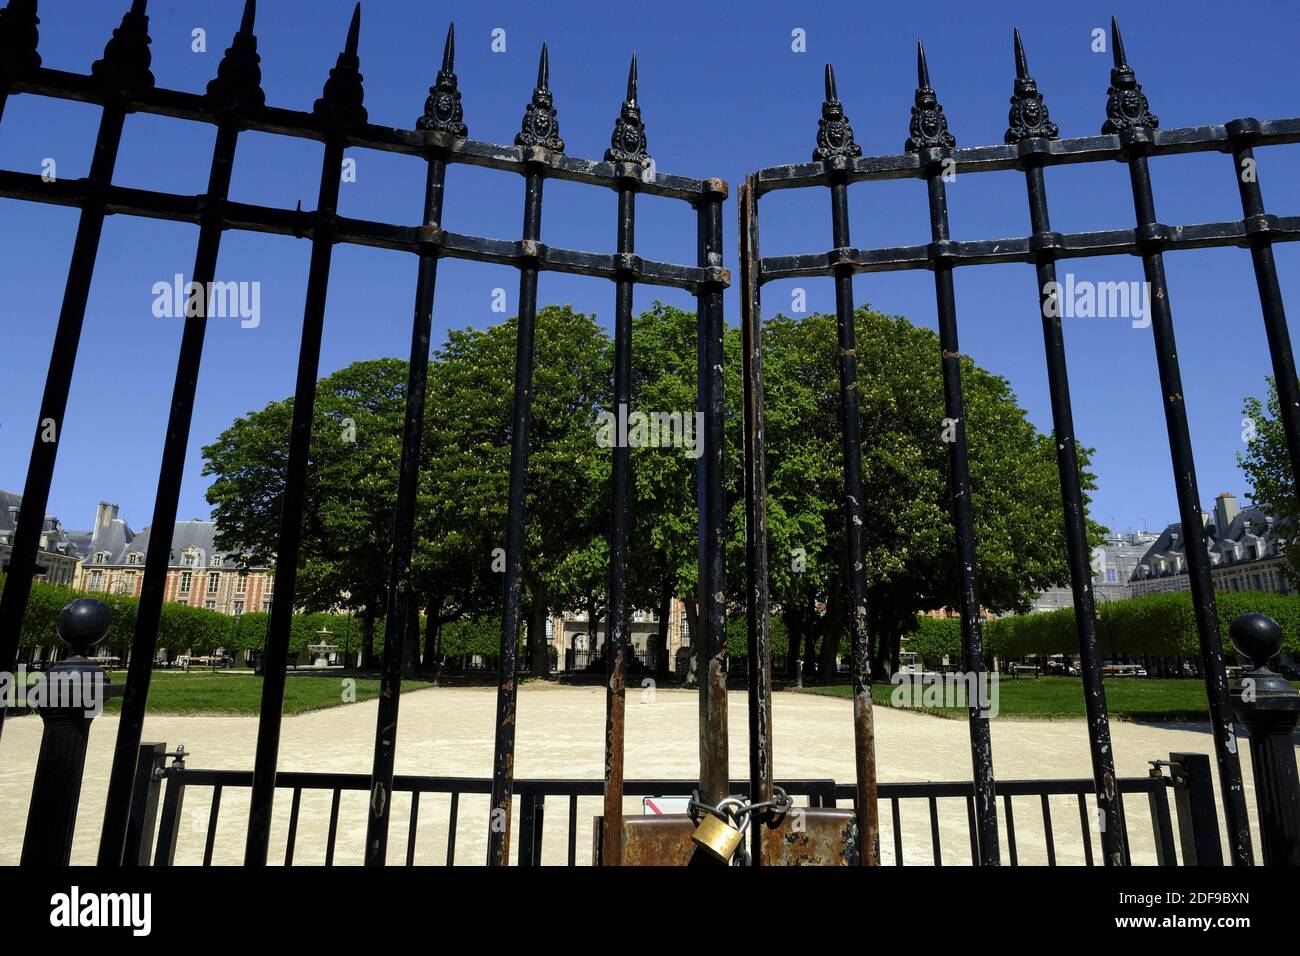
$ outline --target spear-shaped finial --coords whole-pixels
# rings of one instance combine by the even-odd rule
[[[1059,135],[1059,127],[1049,120],[1047,108],[1033,78],[1029,75],[1025,53],[1021,37],[1017,28],[1014,32],[1014,44],[1016,67],[1016,77],[1013,95],[1010,100],[1009,125],[1004,137],[1005,143],[1014,144],[1030,138],[1054,139]]]
[[[454,22],[450,23],[444,45],[443,57],[441,69],[442,72],[450,73],[454,72],[455,41],[454,26]]]
[[[1113,61],[1116,69],[1122,69],[1128,66],[1122,38],[1118,25],[1117,18],[1113,15],[1111,18],[1111,30]]]
[[[1112,17],[1111,25],[1114,66],[1111,70],[1111,78],[1106,109],[1107,119],[1101,128],[1104,134],[1113,134],[1136,128],[1158,128],[1158,118],[1149,112],[1149,102],[1128,63],[1116,17]]]
[[[265,103],[265,95],[261,87],[260,57],[257,51],[257,43],[254,33],[256,6],[255,0],[246,0],[239,29],[219,65],[217,77],[209,83],[207,90],[208,96],[219,110],[239,111],[249,107],[262,107]]]
[[[917,71],[918,85],[915,94],[909,130],[910,135],[905,144],[905,151],[914,152],[928,148],[951,148],[955,146],[955,139],[949,131],[946,117],[931,85],[923,44],[918,37]]]
[[[853,130],[838,98],[833,65],[826,63],[824,77],[825,98],[819,122],[816,147],[812,157],[814,161],[824,161],[837,157],[856,157],[861,155],[861,148],[854,140]]]
[[[39,40],[37,8],[37,0],[10,0],[7,6],[0,10],[0,74],[15,75],[40,68],[41,58],[37,50]]]
[[[544,147],[557,152],[563,152],[564,142],[559,136],[558,121],[549,86],[549,60],[547,44],[543,43],[539,61],[537,85],[525,113],[521,131],[515,137],[515,145]]]
[[[151,56],[149,49],[148,18],[146,14],[146,0],[133,0],[131,7],[105,48],[104,56],[92,65],[92,74],[114,93],[129,97],[133,91],[154,86],[154,77],[150,70]]]
[[[625,98],[611,138],[611,144],[603,156],[606,162],[635,163],[645,167],[651,163],[647,153],[647,142],[644,125],[637,101],[637,58],[634,51],[630,64]]]
[[[442,65],[434,86],[430,88],[423,115],[416,121],[416,129],[448,133],[462,138],[469,134],[463,119],[463,111],[457,78],[454,72],[454,23],[449,26],[444,46]]]
[[[313,112],[335,124],[344,125],[364,124],[368,119],[368,114],[364,106],[363,76],[360,72],[358,52],[361,17],[361,3],[357,2],[349,26],[344,49],[340,54],[325,84],[322,96],[315,102]]]

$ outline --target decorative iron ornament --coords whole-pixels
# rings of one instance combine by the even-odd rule
[[[817,146],[813,153],[813,161],[824,161],[840,156],[851,158],[861,156],[863,150],[854,140],[854,132],[838,98],[833,67],[829,64],[825,65],[825,98],[818,127]]]
[[[906,152],[915,152],[927,148],[953,148],[957,142],[948,129],[947,119],[930,83],[923,45],[918,39],[918,87],[916,91],[909,129],[910,135],[904,146]]]
[[[1016,66],[1016,78],[1014,92],[1010,100],[1009,125],[1004,137],[1006,144],[1015,144],[1030,138],[1056,139],[1059,135],[1059,129],[1056,123],[1050,121],[1047,108],[1033,78],[1029,74],[1021,37],[1017,28],[1014,32],[1014,42]]]
[[[521,131],[515,136],[515,146],[539,146],[558,152],[564,152],[564,142],[559,136],[557,114],[548,84],[549,76],[549,65],[547,45],[543,43],[539,62],[538,77],[531,101],[526,108]]]
[[[1114,62],[1112,70],[1106,110],[1108,117],[1102,127],[1102,134],[1113,134],[1136,128],[1158,128],[1159,118],[1150,113],[1148,101],[1135,77],[1134,72],[1127,62],[1122,40],[1116,19],[1111,17],[1112,50]]]
[[[0,10],[0,71],[12,75],[35,70],[41,66],[42,61],[37,49],[39,36],[36,0],[12,0],[6,8]]]
[[[103,58],[92,64],[91,73],[109,89],[122,96],[129,97],[134,90],[152,87],[155,81],[150,69],[151,59],[146,0],[133,0],[131,8],[123,17],[121,25],[113,31],[112,37],[106,46]]]
[[[265,105],[265,94],[261,87],[260,56],[257,51],[257,42],[253,32],[256,12],[256,0],[247,0],[239,29],[219,65],[217,77],[208,84],[207,91],[208,96],[219,102],[223,108],[234,111],[250,108],[259,108]]]
[[[454,23],[449,26],[444,46],[442,65],[435,84],[430,90],[425,105],[423,115],[417,120],[416,128],[420,130],[441,132],[462,138],[468,136],[468,129],[463,120],[463,111],[457,77],[454,71]]]
[[[359,69],[358,52],[361,8],[359,1],[354,9],[344,49],[324,86],[322,97],[315,101],[313,112],[328,121],[340,125],[357,125],[367,123],[368,113],[364,106],[363,77]]]
[[[626,95],[611,138],[611,144],[604,154],[605,162],[634,163],[647,168],[651,163],[647,152],[647,140],[644,126],[637,100],[637,56],[633,53],[629,72]]]

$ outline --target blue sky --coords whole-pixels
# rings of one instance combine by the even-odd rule
[[[1013,77],[1011,27],[1022,29],[1032,71],[1064,136],[1097,134],[1104,115],[1110,55],[1092,52],[1092,31],[1119,14],[1129,57],[1165,129],[1241,117],[1286,118],[1300,110],[1293,74],[1297,12],[1289,2],[1092,4],[934,2],[923,4],[660,3],[639,7],[567,3],[436,4],[411,0],[367,0],[359,48],[372,122],[412,126],[435,75],[447,21],[455,18],[466,121],[474,138],[511,143],[532,88],[540,43],[550,42],[551,84],[569,154],[600,158],[619,110],[630,52],[637,50],[650,150],[661,170],[737,183],[756,167],[809,160],[816,133],[823,62],[834,62],[844,105],[866,154],[898,153],[907,134],[917,36],[926,41],[931,77],[960,146],[1001,142]],[[191,270],[197,227],[113,216],[105,228],[48,511],[72,527],[88,527],[100,498],[116,502],[136,529],[149,524],[181,323],[152,315],[152,285]],[[1161,527],[1177,515],[1150,333],[1119,319],[1076,319],[1065,323],[1079,441],[1097,448],[1094,518],[1121,528]],[[1167,267],[1202,495],[1246,490],[1233,456],[1242,448],[1241,399],[1261,392],[1269,364],[1248,252],[1228,249],[1170,254]],[[199,450],[240,414],[291,394],[309,252],[306,241],[232,232],[224,238],[217,279],[260,281],[262,322],[256,330],[218,319],[209,330],[179,517],[207,517]],[[6,351],[0,383],[0,488],[21,490],[76,223],[76,210],[0,200],[0,319]],[[962,347],[984,366],[1008,377],[1038,428],[1051,428],[1033,268],[1011,265],[958,270],[956,282]],[[410,255],[342,246],[336,249],[326,317],[322,375],[362,358],[406,355],[417,265]],[[341,48],[352,0],[261,0],[257,28],[269,103],[308,110]],[[201,92],[238,23],[242,0],[150,2],[153,69],[160,85]],[[0,124],[0,167],[35,172],[51,157],[62,179],[86,174],[99,111],[87,104],[13,97]],[[136,114],[128,119],[116,183],[195,195],[205,188],[214,131],[202,125]],[[321,146],[306,141],[244,133],[237,154],[232,199],[290,207],[315,205]],[[1170,225],[1241,217],[1229,157],[1201,154],[1153,160],[1158,215]],[[1125,169],[1110,164],[1049,170],[1047,176],[1054,228],[1065,231],[1131,227],[1133,216]],[[342,214],[410,224],[419,221],[424,164],[413,158],[355,150],[358,181],[343,186]],[[521,229],[522,181],[513,175],[456,167],[449,174],[444,226],[457,231],[514,239]],[[1023,177],[1015,171],[962,177],[948,189],[954,239],[994,238],[1028,233]],[[41,48],[46,66],[85,72],[129,4],[124,0],[43,0]],[[854,186],[851,191],[855,246],[928,241],[924,185],[909,181]],[[613,252],[616,201],[612,192],[552,181],[546,188],[542,238],[551,244]],[[439,271],[434,339],[450,328],[492,324],[492,289],[505,288],[510,314],[516,309],[517,277],[512,269],[446,260]],[[763,254],[825,250],[831,243],[826,191],[804,190],[763,200]],[[693,212],[681,203],[643,198],[638,207],[638,253],[658,259],[695,262]],[[933,284],[929,273],[894,273],[855,279],[857,301],[934,328]],[[1299,146],[1259,151],[1260,180],[1270,212],[1300,211]],[[570,304],[610,322],[614,288],[602,280],[542,274],[539,301]],[[789,310],[794,285],[805,287],[811,311],[834,308],[829,279],[766,286],[765,310]],[[1140,280],[1140,260],[1117,257],[1064,264],[1079,279]],[[1291,313],[1299,310],[1300,250],[1282,244],[1276,254]],[[693,309],[689,295],[639,288],[638,309],[658,298]],[[735,204],[724,212],[729,265],[735,268]],[[191,51],[191,30],[207,30],[208,52]],[[505,29],[506,52],[489,48],[496,28]],[[734,289],[726,298],[728,322],[739,321]],[[796,28],[806,32],[806,53],[791,50]]]

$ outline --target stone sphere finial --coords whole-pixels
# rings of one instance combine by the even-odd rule
[[[1282,647],[1284,639],[1280,625],[1272,618],[1262,613],[1246,613],[1237,617],[1229,626],[1229,636],[1232,644],[1238,652],[1252,661],[1256,668],[1264,668],[1269,660],[1278,655]]]
[[[70,602],[62,608],[57,619],[56,628],[60,638],[78,655],[83,656],[104,639],[112,622],[112,611],[105,602],[92,598],[80,598]]]

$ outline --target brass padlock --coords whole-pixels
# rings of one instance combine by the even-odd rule
[[[728,865],[743,841],[746,825],[737,826],[726,812],[729,806],[743,807],[743,803],[736,798],[728,798],[717,804],[717,810],[728,816],[725,820],[715,813],[706,811],[692,836],[692,841],[699,847]]]

